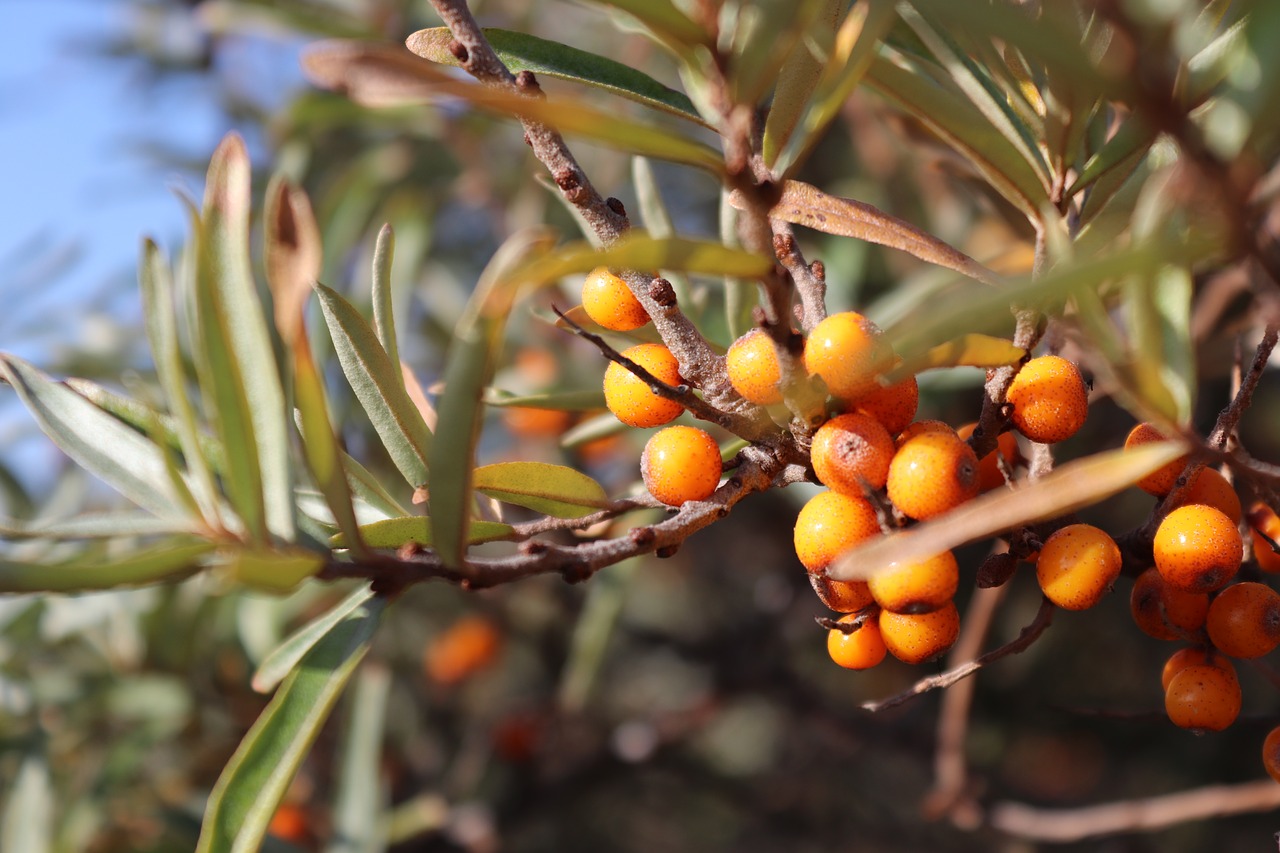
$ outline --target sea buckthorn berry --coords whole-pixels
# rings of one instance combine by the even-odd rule
[[[1180,727],[1193,730],[1221,731],[1229,727],[1238,716],[1242,701],[1241,689],[1234,672],[1228,672],[1218,665],[1203,664],[1187,666],[1173,676],[1166,690],[1165,701],[1166,711],[1172,723]]]
[[[1122,561],[1119,549],[1112,537],[1098,528],[1085,524],[1074,524],[1059,529],[1044,542],[1036,563],[1037,578],[1044,595],[1057,606],[1067,610],[1084,610],[1096,605],[1111,588],[1121,571]]]
[[[639,328],[649,322],[650,316],[622,278],[614,274],[605,267],[598,267],[587,274],[582,291],[582,305],[589,318],[603,328],[616,331],[629,331]]]
[[[1163,668],[1161,678],[1162,690],[1167,691],[1170,683],[1175,675],[1186,667],[1194,665],[1210,665],[1217,666],[1236,678],[1235,669],[1226,656],[1219,652],[1194,646],[1181,649],[1173,654],[1166,662]]]
[[[876,389],[878,375],[891,366],[894,357],[890,348],[882,339],[881,331],[867,318],[856,312],[849,311],[830,315],[817,324],[806,341],[803,358],[807,373],[821,377],[831,394],[851,402]]]
[[[971,447],[952,431],[921,433],[901,445],[891,461],[887,481],[888,497],[899,510],[913,519],[924,520],[940,515],[976,496],[979,490],[978,461]]]
[[[1249,659],[1266,655],[1280,645],[1280,594],[1264,583],[1244,582],[1224,587],[1214,598],[1209,609],[1206,625],[1210,640],[1217,649],[1231,657]]]
[[[1003,432],[997,438],[997,447],[979,460],[978,474],[980,491],[985,492],[1007,485],[1000,467],[998,459],[1003,458],[1010,472],[1023,459],[1016,438],[1012,432]],[[976,422],[961,426],[956,432],[960,439],[969,440],[977,426]]]
[[[865,498],[845,495],[831,491],[823,491],[811,498],[799,512],[794,531],[794,543],[797,556],[809,572],[820,572],[826,569],[836,557],[853,546],[881,532],[875,509]]]
[[[1267,572],[1280,572],[1280,555],[1267,540],[1277,541],[1280,537],[1280,519],[1270,507],[1260,501],[1251,506],[1248,516],[1254,555],[1259,568]]]
[[[526,438],[557,438],[567,430],[573,421],[573,413],[561,410],[530,407],[506,407],[501,410],[504,422],[508,430],[514,435]]]
[[[684,408],[679,402],[656,395],[646,383],[617,362],[610,362],[604,374],[604,394],[607,407],[621,421],[630,426],[642,428],[660,426],[673,420],[683,412]],[[625,350],[620,354],[647,370],[658,379],[673,387],[681,384],[678,362],[670,350],[660,344],[641,344]]]
[[[502,637],[495,625],[485,617],[470,616],[460,619],[435,637],[425,650],[423,661],[424,669],[431,680],[443,685],[453,685],[459,683],[491,665],[501,649]]]
[[[895,451],[893,440],[882,424],[871,416],[859,413],[838,415],[824,423],[813,436],[811,450],[811,462],[819,481],[833,490],[852,495],[863,495],[864,483],[874,490],[882,488],[886,483],[890,463]]]
[[[1234,489],[1222,474],[1214,469],[1206,467],[1200,469],[1192,478],[1177,501],[1174,507],[1195,504],[1203,504],[1218,509],[1238,525],[1242,515],[1242,508],[1240,500]]]
[[[835,629],[829,629],[827,647],[831,659],[844,668],[857,670],[868,669],[878,665],[886,656],[886,646],[882,638],[876,619],[866,619],[856,631],[848,633]],[[839,622],[848,623],[857,618],[853,613],[840,618]]]
[[[876,602],[884,609],[898,613],[924,613],[939,609],[952,600],[958,587],[959,571],[955,557],[950,550],[931,558],[911,563],[892,563],[868,579],[869,589]]]
[[[771,405],[781,402],[783,398],[779,384],[781,379],[781,370],[774,342],[763,330],[754,329],[731,343],[726,355],[726,368],[731,385],[743,398],[758,405]]]
[[[1146,634],[1156,639],[1169,640],[1185,639],[1189,635],[1203,627],[1209,608],[1208,594],[1180,590],[1166,583],[1157,569],[1151,568],[1144,571],[1135,581],[1130,598],[1130,610],[1136,625]]]
[[[938,432],[952,434],[956,434],[956,430],[948,424],[942,421],[933,419],[926,419],[911,423],[898,434],[895,440],[895,447],[900,448],[908,441],[920,434],[931,432]]]
[[[1187,464],[1189,457],[1183,456],[1165,465],[1144,477],[1136,483],[1139,488],[1157,497],[1163,497],[1170,492]],[[1152,425],[1144,422],[1135,426],[1127,436],[1124,446],[1126,450],[1150,443],[1161,442],[1171,440]]]
[[[859,580],[851,581],[839,581],[820,574],[810,574],[809,579],[817,595],[830,610],[841,613],[853,613],[864,609],[875,602],[866,581]]]
[[[1153,549],[1156,566],[1164,580],[1173,587],[1192,592],[1211,592],[1224,586],[1238,571],[1242,558],[1242,540],[1234,523],[1221,510],[1199,504],[1180,507],[1169,513],[1161,523],[1154,538]]]
[[[1271,730],[1264,739],[1262,749],[1262,760],[1264,768],[1275,781],[1280,782],[1280,726]]]
[[[723,471],[720,450],[715,440],[705,431],[691,426],[677,425],[660,430],[648,440],[641,457],[641,470],[643,481],[652,496],[663,503],[672,506],[679,506],[689,501],[705,500],[715,492]]]
[[[919,388],[915,375],[886,386],[880,386],[858,398],[854,410],[872,416],[882,424],[890,435],[896,435],[909,426],[915,416],[919,401]]]
[[[925,614],[900,614],[882,609],[879,619],[880,632],[888,651],[899,660],[911,664],[919,664],[940,655],[953,645],[959,634],[959,615],[954,602],[949,602],[941,608]]]
[[[1006,399],[1012,408],[1012,421],[1019,431],[1033,441],[1049,444],[1062,441],[1074,435],[1084,424],[1088,409],[1088,392],[1078,368],[1071,362],[1058,356],[1047,355],[1032,359],[1017,373],[1008,389]]]

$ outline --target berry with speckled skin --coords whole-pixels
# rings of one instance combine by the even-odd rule
[[[854,411],[865,413],[873,417],[881,423],[890,435],[896,435],[909,426],[917,411],[919,402],[919,389],[917,380],[913,375],[887,386],[879,386],[859,398],[854,407]]]
[[[875,510],[866,499],[825,490],[811,498],[800,511],[794,528],[794,543],[796,552],[802,564],[811,572],[820,572],[826,569],[836,557],[853,546],[881,532]]]
[[[1176,674],[1190,665],[1211,665],[1219,667],[1232,676],[1236,677],[1235,669],[1225,655],[1215,651],[1199,647],[1186,647],[1174,653],[1166,662],[1162,670],[1161,679],[1162,689],[1167,692],[1170,683]]]
[[[1234,489],[1222,474],[1213,468],[1202,468],[1193,476],[1173,507],[1195,504],[1211,506],[1219,510],[1238,525],[1242,516],[1242,507],[1238,496]]]
[[[1062,609],[1077,611],[1095,606],[1111,588],[1120,573],[1122,565],[1121,553],[1114,540],[1104,531],[1087,524],[1074,524],[1059,529],[1044,542],[1036,563],[1037,579],[1045,596]]]
[[[660,426],[678,417],[684,409],[680,403],[655,394],[646,383],[617,362],[610,362],[604,374],[604,394],[607,407],[621,421],[630,426],[642,428]],[[647,370],[658,379],[671,386],[682,385],[677,360],[667,347],[660,344],[642,344],[625,350],[620,354]]]
[[[639,328],[649,322],[650,316],[622,278],[614,274],[605,267],[597,267],[586,275],[582,293],[583,308],[592,321],[606,329],[617,331],[629,331]]]
[[[1071,362],[1058,356],[1048,355],[1032,359],[1023,366],[1010,384],[1006,398],[1012,409],[1011,415],[1014,426],[1024,435],[1034,441],[1049,444],[1062,441],[1074,435],[1084,424],[1088,410],[1088,392],[1078,368]]]
[[[920,434],[931,432],[936,432],[956,434],[956,430],[948,424],[942,421],[933,419],[927,419],[911,423],[898,434],[895,440],[895,447],[900,448],[908,441]]]
[[[943,653],[953,645],[959,634],[959,614],[953,602],[948,602],[942,607],[926,614],[900,614],[885,610],[880,612],[879,625],[882,637],[889,652],[901,661],[912,664],[922,663]]]
[[[726,368],[731,385],[743,398],[758,405],[771,405],[781,402],[783,398],[780,387],[781,370],[774,342],[766,333],[759,329],[754,329],[733,342],[726,353]]]
[[[1157,497],[1162,497],[1168,494],[1186,466],[1190,457],[1184,456],[1163,466],[1139,480],[1136,485],[1143,490]],[[1153,425],[1145,422],[1136,425],[1127,436],[1124,445],[1124,449],[1131,449],[1146,444],[1170,440]]]
[[[931,431],[917,435],[901,445],[891,461],[887,481],[887,496],[901,512],[916,520],[925,520],[942,514],[976,496],[979,490],[978,461],[971,447],[952,431]]]
[[[873,618],[865,621],[856,631],[849,633],[834,629],[829,630],[827,646],[830,657],[836,663],[845,668],[857,670],[867,669],[878,665],[886,656],[886,646],[881,636],[877,621]],[[850,622],[857,617],[851,614],[841,618],[839,622],[846,623]]]
[[[958,587],[959,573],[957,561],[950,550],[926,559],[908,563],[893,562],[867,580],[869,589],[876,602],[884,609],[898,613],[925,613],[939,609],[952,600]]]
[[[1209,608],[1208,594],[1180,590],[1166,583],[1156,568],[1148,568],[1136,579],[1130,595],[1130,610],[1136,625],[1145,633],[1153,638],[1170,641],[1187,638],[1191,634],[1203,627]]]
[[[841,613],[852,613],[863,610],[874,602],[867,582],[862,580],[848,581],[839,581],[820,574],[810,574],[809,578],[814,591],[827,607],[833,611]]]
[[[1280,541],[1280,519],[1272,509],[1264,503],[1256,502],[1251,506],[1248,516],[1254,556],[1259,568],[1266,572],[1280,572],[1280,553],[1276,552],[1267,540],[1268,536],[1273,541]]]
[[[1016,438],[1012,432],[1003,432],[997,438],[997,447],[981,458],[978,464],[979,487],[982,493],[1007,485],[1004,476],[1000,469],[999,458],[1003,458],[1010,472],[1023,459]],[[957,435],[968,442],[978,424],[974,422],[961,426],[957,431]]]
[[[1234,658],[1250,659],[1267,655],[1280,644],[1280,594],[1265,584],[1254,582],[1244,582],[1227,586],[1216,595],[1211,603],[1206,621],[1206,627],[1210,640],[1218,650]]]
[[[818,323],[807,338],[803,355],[804,366],[809,374],[820,376],[833,396],[852,402],[877,388],[877,377],[892,365],[893,355],[875,324],[857,312],[848,311],[830,315]]]
[[[1262,762],[1265,769],[1275,781],[1280,782],[1280,727],[1276,727],[1269,732],[1263,741],[1262,750]]]
[[[1242,699],[1241,689],[1236,676],[1216,664],[1188,665],[1173,676],[1166,690],[1165,701],[1166,712],[1173,723],[1184,729],[1218,731],[1226,729],[1234,722],[1240,711]]]
[[[653,497],[669,506],[679,506],[689,501],[705,500],[716,491],[722,472],[721,452],[714,439],[700,428],[678,425],[663,429],[652,436],[647,443],[641,457],[641,470],[644,483]]]
[[[1176,508],[1166,516],[1157,530],[1153,544],[1155,564],[1166,584],[1191,592],[1211,592],[1224,586],[1237,572],[1242,560],[1242,541],[1235,524],[1221,511],[1212,507],[1197,504]]]
[[[838,492],[858,496],[863,494],[864,482],[873,490],[881,489],[887,480],[890,461],[895,453],[894,441],[881,423],[869,415],[858,413],[849,413],[832,418],[822,425],[813,436],[811,450],[811,462],[820,482]]]

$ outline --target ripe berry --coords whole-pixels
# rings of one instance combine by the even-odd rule
[[[529,407],[504,407],[501,411],[506,428],[515,436],[532,439],[543,438],[557,438],[565,432],[573,422],[573,413],[563,410]]]
[[[887,482],[888,497],[899,510],[911,518],[923,520],[940,515],[976,496],[979,490],[978,461],[972,449],[952,431],[920,433],[901,445],[890,464]]]
[[[1170,720],[1179,727],[1195,730],[1221,731],[1230,726],[1238,716],[1241,707],[1242,697],[1240,686],[1234,672],[1228,672],[1218,665],[1203,664],[1187,666],[1173,676],[1166,690],[1165,707]]]
[[[841,613],[854,613],[862,610],[875,602],[866,581],[839,581],[820,574],[809,574],[811,584],[818,596],[830,610]]]
[[[876,619],[867,619],[854,633],[845,633],[836,629],[829,630],[827,645],[829,654],[833,661],[843,667],[856,670],[868,669],[877,665],[885,658],[886,646],[883,640]],[[851,622],[857,617],[851,614],[841,618],[839,622],[846,623]]]
[[[1234,523],[1218,509],[1202,505],[1191,505],[1176,508],[1163,519],[1155,535],[1153,549],[1156,566],[1164,580],[1172,586],[1190,592],[1209,592],[1221,588],[1236,574],[1242,560],[1242,540]]]
[[[598,267],[587,274],[582,291],[582,305],[590,319],[605,329],[617,331],[628,331],[636,329],[648,323],[650,318],[646,310],[621,277],[614,274],[605,267]]]
[[[678,417],[684,409],[679,402],[656,395],[646,383],[617,362],[610,362],[604,374],[604,393],[607,406],[619,420],[630,426],[642,428],[660,426]],[[675,356],[662,344],[641,344],[625,350],[620,354],[647,370],[658,379],[672,386],[680,385],[679,366]]]
[[[1017,440],[1012,432],[1003,432],[997,438],[997,447],[980,459],[978,471],[980,491],[985,492],[1007,485],[1004,476],[1000,469],[998,458],[1003,458],[1010,472],[1022,459]],[[976,422],[964,425],[957,430],[957,435],[962,439],[968,441],[977,426]]]
[[[487,619],[479,616],[471,616],[460,619],[434,638],[425,650],[423,664],[427,674],[433,681],[445,685],[457,684],[491,665],[501,649],[502,637],[495,625]]]
[[[895,451],[893,439],[879,421],[866,414],[850,413],[831,418],[818,429],[812,439],[811,462],[819,481],[833,490],[852,495],[863,495],[864,481],[873,491],[882,488],[886,483],[890,463]]]
[[[1162,670],[1161,680],[1162,688],[1167,692],[1169,685],[1176,674],[1187,667],[1194,665],[1211,665],[1219,667],[1232,676],[1236,677],[1234,668],[1226,656],[1219,652],[1194,646],[1181,649],[1173,654],[1166,662]]]
[[[730,383],[742,398],[758,405],[772,405],[783,400],[780,387],[781,369],[773,340],[763,330],[754,329],[731,343],[726,355],[726,366]]]
[[[882,424],[890,435],[896,435],[907,427],[915,416],[919,401],[919,387],[915,376],[910,376],[888,386],[880,386],[858,398],[854,410],[872,416]]]
[[[1048,355],[1032,359],[1026,363],[1014,378],[1005,397],[1012,408],[1012,420],[1016,428],[1031,440],[1043,443],[1056,443],[1071,437],[1084,425],[1088,409],[1087,390],[1078,368],[1071,362],[1058,356]]]
[[[641,471],[644,482],[651,495],[663,503],[672,506],[680,506],[686,502],[704,500],[712,495],[718,486],[722,471],[722,461],[719,447],[713,438],[702,430],[691,426],[677,425],[660,430],[648,440],[641,457]]]
[[[1191,479],[1187,487],[1182,493],[1175,506],[1183,506],[1193,504],[1203,504],[1218,509],[1238,525],[1242,515],[1241,503],[1234,489],[1222,474],[1214,469],[1206,467],[1200,469]]]
[[[1151,568],[1144,571],[1136,580],[1130,596],[1130,610],[1135,622],[1142,631],[1153,638],[1164,640],[1184,639],[1203,627],[1209,608],[1208,594],[1180,590],[1167,584],[1157,569]]]
[[[1121,572],[1122,558],[1118,547],[1112,538],[1102,530],[1086,524],[1073,524],[1058,530],[1045,541],[1036,563],[1037,578],[1045,596],[1056,605],[1067,610],[1083,610],[1095,606],[1110,589]]]
[[[1161,497],[1169,493],[1188,462],[1188,457],[1184,456],[1165,465],[1144,477],[1135,484],[1150,494]],[[1124,445],[1125,449],[1131,449],[1145,444],[1170,440],[1152,425],[1144,422],[1135,426],[1128,435]]]
[[[1267,585],[1254,582],[1242,582],[1225,587],[1214,598],[1209,608],[1206,625],[1210,640],[1216,648],[1225,654],[1235,658],[1252,659],[1268,654],[1280,644],[1280,594]]]
[[[855,312],[849,311],[830,315],[817,324],[806,341],[803,358],[807,373],[821,377],[831,394],[852,402],[877,388],[876,377],[890,367],[893,359],[892,351],[882,339],[880,330],[870,320]]]
[[[1280,783],[1280,726],[1271,730],[1264,739],[1262,750],[1262,760],[1264,768],[1273,779]]]
[[[959,633],[959,614],[953,602],[949,602],[939,609],[925,614],[900,614],[882,609],[879,619],[880,632],[888,651],[901,661],[911,664],[918,664],[940,655],[953,645]]]
[[[895,446],[900,449],[905,443],[918,435],[929,432],[940,432],[953,434],[957,433],[950,425],[942,421],[933,419],[927,419],[911,423],[898,434],[895,440]]]
[[[894,562],[868,579],[869,589],[876,602],[883,608],[897,613],[925,613],[941,608],[952,600],[958,587],[959,573],[957,562],[951,550],[930,558],[916,562],[902,564]]]
[[[1280,519],[1272,509],[1262,502],[1256,502],[1250,509],[1248,516],[1254,556],[1260,569],[1267,572],[1280,572],[1280,555],[1267,540],[1268,536],[1274,542],[1280,535]]]
[[[794,531],[794,543],[798,558],[809,572],[822,572],[837,557],[852,546],[881,532],[875,510],[865,498],[844,495],[833,491],[823,491],[807,502],[798,515]]]

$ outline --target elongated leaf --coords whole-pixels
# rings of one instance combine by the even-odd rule
[[[395,235],[390,225],[384,223],[377,237],[372,265],[371,301],[373,308],[373,326],[378,339],[392,364],[401,364],[396,333],[393,305],[392,272],[395,244]]]
[[[1142,124],[1139,118],[1131,117],[1123,123],[1112,137],[1090,158],[1063,196],[1070,197],[1094,184],[1114,170],[1121,170],[1123,174],[1131,173],[1157,138],[1157,133]]]
[[[350,711],[345,730],[338,774],[338,788],[333,811],[334,833],[324,853],[378,853],[386,848],[383,814],[387,792],[382,777],[382,748],[391,682],[390,673],[386,667],[368,665],[357,675],[349,703]]]
[[[565,448],[578,448],[588,443],[617,435],[630,429],[627,425],[623,424],[610,413],[604,413],[584,421],[570,429],[561,436],[560,445]]]
[[[92,559],[80,554],[62,563],[49,564],[0,559],[0,593],[39,592],[72,592],[108,589],[123,586],[136,586],[180,579],[198,571],[215,547],[214,543],[189,537],[178,537],[119,558]]]
[[[832,565],[828,575],[841,581],[870,577],[890,563],[918,560],[976,540],[989,537],[1025,525],[1056,518],[1102,500],[1136,483],[1139,479],[1184,454],[1187,450],[1179,442],[1153,443],[1129,450],[1107,451],[1065,464],[1041,479],[1012,490],[1004,489],[989,492],[936,519],[922,523],[908,530],[873,540],[846,553]]]
[[[484,33],[499,57],[514,74],[523,70],[596,87],[634,101],[705,125],[693,104],[684,94],[670,88],[644,73],[610,59],[557,42],[510,30],[487,28]],[[453,38],[447,27],[419,30],[405,40],[409,50],[420,57],[440,64],[460,66],[460,61],[448,50]]]
[[[809,104],[809,99],[818,85],[826,58],[815,54],[815,41],[829,44],[833,41],[838,20],[844,5],[843,0],[822,0],[814,22],[800,42],[792,48],[778,75],[774,93],[765,125],[763,140],[763,154],[767,166],[773,167]]]
[[[368,650],[386,601],[376,598],[359,605],[319,640],[292,671],[240,744],[210,793],[196,853],[254,853],[259,849],[273,815],[297,771],[351,675]]]
[[[19,521],[0,517],[0,537],[15,539],[43,539],[60,540],[127,537],[125,536],[157,536],[196,532],[196,524],[190,519],[160,518],[150,514],[133,512],[105,512],[84,514],[71,518],[57,520],[39,519],[32,521]]]
[[[711,275],[724,275],[752,278],[764,275],[772,268],[773,260],[765,256],[724,246],[720,243],[680,238],[657,239],[644,234],[634,234],[625,237],[604,250],[596,250],[587,243],[568,244],[512,273],[513,279],[522,284],[537,285],[602,265],[622,269],[671,269]]]
[[[255,672],[251,682],[252,689],[259,693],[267,693],[276,687],[298,664],[307,653],[338,624],[359,607],[373,597],[373,592],[367,585],[353,591],[329,610],[313,619],[293,633],[271,652],[265,656]]]
[[[362,525],[360,530],[366,544],[371,548],[395,549],[412,542],[428,547],[433,546],[435,541],[431,518],[424,516],[405,516],[372,522]],[[510,539],[515,530],[509,525],[497,522],[474,520],[469,524],[467,545]],[[347,547],[345,535],[339,534],[333,537],[332,545],[337,548]]]
[[[409,511],[389,493],[383,483],[356,460],[344,452],[342,456],[342,464],[347,473],[348,484],[355,495],[386,517],[397,517],[410,515]]]
[[[44,755],[32,753],[23,758],[9,788],[10,795],[4,807],[2,826],[0,830],[0,849],[25,853],[50,853],[54,850],[55,808],[56,799],[47,760]]]
[[[1026,349],[1015,346],[1009,339],[973,333],[960,336],[950,341],[937,345],[895,368],[886,378],[888,382],[895,382],[925,370],[961,366],[988,368],[1005,366],[1015,364],[1026,355]]]
[[[409,484],[416,487],[427,481],[428,460],[433,442],[431,433],[405,390],[399,366],[391,361],[379,343],[376,334],[355,308],[338,293],[318,283],[316,290],[343,372],[396,466]]]
[[[670,46],[676,47],[680,46],[689,47],[708,43],[709,35],[705,30],[686,15],[670,0],[592,0],[592,2],[613,7],[630,14],[661,38]]]
[[[498,500],[523,506],[548,515],[563,518],[577,518],[591,513],[608,505],[608,498],[602,486],[586,475],[572,468],[540,462],[509,462],[479,467],[474,472],[474,489]]]
[[[515,395],[491,388],[486,391],[484,401],[486,405],[497,407],[513,407],[547,409],[562,411],[598,411],[605,407],[603,390],[554,392],[528,395]]]
[[[641,222],[650,235],[656,238],[667,238],[675,236],[675,229],[658,185],[651,161],[643,157],[632,157],[632,182],[637,199]],[[679,272],[664,269],[662,273],[671,283],[679,304],[686,315],[697,322],[698,312],[687,277]]]
[[[316,574],[324,565],[326,555],[298,548],[286,550],[258,551],[247,549],[236,550],[229,562],[229,571],[237,581],[257,590],[278,594],[291,592],[305,579]]]

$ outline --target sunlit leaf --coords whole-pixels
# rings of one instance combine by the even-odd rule
[[[1155,132],[1143,125],[1139,118],[1130,116],[1089,160],[1064,194],[1068,198],[1096,183],[1114,170],[1120,170],[1122,175],[1131,174],[1157,137]]]
[[[67,519],[41,519],[22,521],[0,517],[0,537],[15,539],[39,539],[64,540],[125,537],[130,536],[157,536],[197,532],[194,520],[158,517],[147,513],[129,512],[84,513]]]
[[[395,549],[412,542],[427,547],[435,545],[431,518],[424,516],[405,516],[367,523],[360,527],[361,534],[369,548]],[[509,539],[514,533],[514,529],[509,525],[497,522],[473,520],[469,524],[467,545]],[[335,548],[346,548],[346,536],[339,534],[333,537],[332,543]]]
[[[611,437],[630,431],[630,427],[620,421],[611,413],[606,412],[577,424],[562,435],[560,439],[560,446],[567,448],[579,448],[588,443]]]
[[[844,0],[822,0],[813,23],[798,44],[793,46],[778,75],[763,135],[763,154],[767,165],[774,166],[780,153],[788,141],[809,104],[809,99],[816,88],[825,65],[824,57],[815,54],[815,42],[832,43]]]
[[[316,617],[294,632],[263,658],[252,678],[251,685],[256,692],[266,693],[272,690],[293,670],[306,654],[340,622],[374,595],[369,586],[362,586],[353,591],[327,611]]]
[[[670,46],[674,48],[694,46],[707,43],[709,38],[705,30],[686,15],[670,0],[590,0],[598,4],[609,6],[629,13]]]
[[[1010,339],[975,333],[963,335],[929,349],[898,366],[886,377],[887,381],[894,382],[925,370],[961,366],[988,368],[1005,366],[1015,364],[1026,355],[1026,350],[1013,344]]]
[[[523,506],[548,515],[565,518],[581,517],[608,505],[608,498],[602,486],[586,475],[569,467],[538,462],[506,462],[476,468],[474,475],[474,489],[498,500]]]
[[[30,562],[0,559],[0,593],[37,592],[72,592],[109,589],[124,586],[136,586],[181,579],[203,568],[206,559],[216,547],[215,543],[189,537],[178,537],[119,557],[92,557],[81,554],[59,563]]]
[[[372,276],[371,299],[373,310],[373,326],[378,339],[392,364],[401,363],[396,334],[393,305],[392,273],[395,245],[395,235],[390,225],[384,224],[378,234],[372,264]]]
[[[23,758],[10,782],[6,785],[8,796],[0,823],[0,849],[25,853],[52,853],[54,849],[55,816],[57,800],[46,756],[31,752]]]
[[[525,395],[515,395],[491,388],[485,392],[484,401],[486,405],[503,408],[508,407],[532,408],[579,412],[586,411],[598,411],[606,407],[602,390],[554,392]]]
[[[641,233],[626,236],[604,250],[597,250],[586,243],[568,244],[530,263],[527,268],[513,272],[513,278],[521,283],[542,284],[564,276],[586,271],[601,265],[617,268],[646,270],[669,269],[712,275],[724,275],[753,278],[766,274],[772,268],[773,260],[769,257],[725,246],[718,242],[676,238],[658,239]]]
[[[316,574],[325,565],[325,555],[300,549],[261,551],[246,549],[238,549],[232,553],[227,565],[230,573],[237,581],[257,590],[279,594],[292,591],[304,580]]]
[[[388,782],[384,780],[382,753],[392,675],[385,666],[371,664],[362,668],[349,695],[345,729],[337,770],[337,790],[333,810],[333,836],[324,853],[378,853],[386,848],[386,826],[383,817],[387,796]]]

